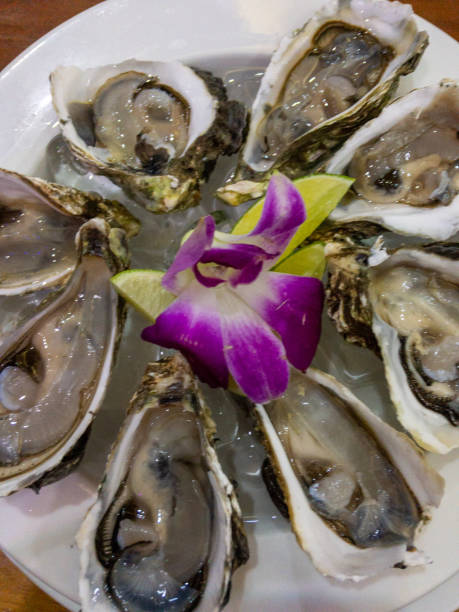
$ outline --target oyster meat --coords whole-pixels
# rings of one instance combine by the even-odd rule
[[[60,283],[43,289],[16,295],[0,296],[0,353],[8,341],[8,337],[12,334],[40,311],[44,309],[50,301],[54,300],[65,285],[65,281]]]
[[[241,162],[233,180],[218,191],[219,197],[234,205],[262,194],[274,168],[293,178],[303,175],[321,163],[364,122],[379,113],[397,86],[400,76],[413,71],[428,42],[427,33],[417,31],[411,7],[398,2],[363,0],[333,0],[301,28],[283,39],[268,65],[252,108],[247,139],[241,154]]]
[[[191,68],[179,62],[150,62],[129,60],[122,63],[84,70],[71,66],[58,68],[50,75],[54,107],[59,118],[62,132],[72,154],[88,169],[107,176],[141,204],[153,212],[168,212],[177,208],[185,208],[198,204],[200,184],[208,177],[219,154],[231,154],[237,151],[241,143],[245,115],[242,105],[234,101],[228,101],[222,80],[208,72]]]
[[[415,537],[420,527],[429,515],[429,508],[439,505],[443,492],[443,479],[426,464],[421,454],[407,436],[396,431],[377,417],[345,387],[331,376],[310,367],[306,375],[295,372],[284,396],[264,406],[256,405],[259,426],[270,460],[267,482],[277,496],[283,498],[291,523],[299,544],[310,556],[317,569],[326,575],[341,579],[361,580],[394,566],[402,567],[426,563],[426,557],[414,548]]]
[[[232,571],[248,559],[248,551],[238,503],[232,486],[222,471],[213,446],[215,426],[203,402],[191,370],[183,357],[177,355],[148,365],[142,382],[130,405],[127,417],[110,455],[97,500],[85,519],[77,538],[81,553],[80,593],[83,611],[100,612],[114,610],[138,612],[156,609],[178,612],[183,610],[216,611],[224,606],[228,598]]]
[[[88,429],[103,399],[123,322],[121,302],[111,287],[109,280],[113,274],[125,268],[128,260],[124,230],[112,228],[103,219],[92,219],[84,224],[79,231],[77,239],[79,246],[77,265],[68,283],[43,304],[38,305],[34,316],[4,335],[0,340],[0,495],[7,495],[19,489],[32,485],[36,488],[63,477],[78,464]]]
[[[392,401],[396,407],[398,419],[420,446],[434,452],[445,453],[459,445],[459,245],[455,243],[438,243],[422,247],[400,248],[389,254],[383,250],[365,251],[365,247],[354,248],[331,243],[326,249],[329,265],[329,282],[327,290],[328,310],[338,329],[348,340],[377,350],[382,356]]]
[[[139,225],[136,219],[117,202],[105,200],[96,194],[89,194],[70,188],[0,169],[0,296],[15,295],[42,289],[65,282],[75,268],[77,261],[77,253],[75,247],[75,236],[84,222],[93,217],[100,216],[109,221],[111,225],[123,227],[130,236],[138,232]]]
[[[352,190],[345,200],[331,215],[331,219],[341,223],[362,220],[372,221],[396,232],[421,236],[439,240],[449,239],[459,228],[459,86],[456,82],[445,80],[439,84],[415,90],[386,107],[378,118],[366,124],[350,138],[339,152],[335,155],[326,168],[327,173],[345,174],[356,178]]]

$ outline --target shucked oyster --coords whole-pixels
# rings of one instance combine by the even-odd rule
[[[298,543],[309,554],[318,570],[332,577],[357,581],[379,573],[390,567],[423,564],[427,560],[413,545],[417,531],[428,516],[428,509],[439,504],[443,491],[443,480],[425,462],[413,443],[408,438],[380,420],[344,386],[331,376],[310,368],[306,375],[295,372],[284,396],[264,406],[256,405],[260,428],[270,459],[271,467],[267,480],[277,496],[280,487]]]
[[[221,609],[227,601],[232,571],[247,560],[248,552],[238,503],[232,486],[222,471],[213,446],[214,424],[202,401],[196,382],[184,358],[178,355],[149,364],[139,389],[131,401],[127,417],[111,453],[96,502],[89,512],[78,534],[78,543],[81,549],[80,593],[83,611],[100,612],[115,610],[138,612],[161,609],[176,612],[190,610],[214,612]]]
[[[74,269],[77,262],[77,252],[75,248],[75,236],[84,222],[93,217],[100,216],[104,218],[112,225],[123,227],[130,236],[138,232],[138,221],[116,201],[105,200],[96,194],[89,194],[70,188],[0,169],[0,296],[11,296],[42,289],[65,282]]]
[[[40,311],[46,307],[49,302],[55,298],[65,285],[64,279],[61,283],[43,289],[16,295],[0,295],[0,354],[4,344],[8,342],[8,336],[12,334]]]
[[[85,225],[86,220],[96,216],[104,218],[113,226],[121,226],[131,235],[138,231],[138,222],[117,202],[105,200],[101,197],[0,169],[0,259],[2,263],[0,277],[0,496],[32,484],[36,487],[66,475],[78,462],[82,455],[90,421],[101,400],[114,351],[112,333],[115,339],[120,330],[119,314],[107,280],[110,274],[125,267],[127,261],[123,230],[111,228],[101,219]],[[80,404],[80,391],[91,381],[95,386]],[[95,313],[92,297],[100,301],[103,311]],[[96,341],[100,344],[92,352],[86,353]],[[85,305],[81,301],[81,295],[90,300]],[[97,326],[97,332],[92,332],[91,325]],[[112,331],[105,327],[113,324]],[[94,367],[98,359],[102,362]]]
[[[329,282],[327,290],[328,310],[338,329],[348,340],[381,351],[391,396],[401,423],[421,446],[434,452],[445,453],[459,445],[459,245],[451,243],[432,244],[426,247],[401,248],[390,254],[376,250],[371,258],[369,249],[337,243],[327,245],[326,250],[329,266]]]
[[[366,124],[351,137],[325,168],[328,173],[345,174],[356,178],[352,190],[341,205],[332,213],[331,219],[341,223],[362,220],[373,221],[399,233],[410,234],[443,240],[453,235],[459,228],[459,85],[452,81],[444,81],[439,84],[415,90],[386,107],[378,118]]]
[[[354,131],[369,118],[375,116],[388,101],[401,76],[414,70],[428,42],[426,33],[417,31],[410,6],[384,0],[335,0],[330,2],[300,29],[285,37],[273,55],[262,81],[252,108],[249,130],[239,167],[232,183],[220,189],[217,195],[232,205],[262,195],[272,170],[277,169],[293,178],[303,175],[323,161]]]
[[[103,398],[108,381],[123,320],[120,302],[109,282],[110,276],[127,266],[127,254],[123,230],[111,227],[101,219],[92,219],[82,226],[78,235],[79,260],[75,270],[67,285],[30,319],[5,337],[0,344],[0,495],[7,495],[21,488],[33,485],[37,487],[65,476],[81,459],[86,433]]]
[[[210,73],[191,68],[178,62],[145,62],[129,60],[119,64],[84,70],[74,67],[59,67],[50,75],[54,107],[59,117],[62,133],[73,155],[86,167],[99,174],[104,174],[124,189],[141,204],[153,212],[168,212],[177,208],[185,208],[198,204],[200,184],[207,178],[219,154],[232,154],[240,147],[245,120],[243,108],[239,103],[227,100],[226,92],[221,80]]]

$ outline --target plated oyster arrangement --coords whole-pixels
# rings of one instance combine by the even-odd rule
[[[298,544],[319,572],[336,580],[355,582],[433,562],[418,542],[444,496],[444,481],[429,463],[425,450],[443,455],[459,447],[459,247],[453,236],[459,228],[459,84],[447,79],[394,100],[399,80],[416,69],[428,44],[427,33],[418,30],[411,7],[388,0],[334,0],[282,40],[268,63],[251,107],[227,94],[224,81],[209,71],[182,63],[132,59],[100,67],[59,66],[50,75],[51,92],[67,160],[77,172],[105,176],[120,188],[121,202],[6,170],[0,176],[0,497],[31,486],[35,491],[71,474],[81,463],[94,419],[103,401],[123,333],[127,308],[109,280],[138,260],[137,233],[169,231],[171,243],[178,240],[173,224],[189,232],[197,218],[192,207],[216,208],[202,196],[219,157],[237,154],[228,180],[217,189],[216,197],[232,206],[264,196],[271,176],[279,172],[293,179],[309,174],[347,175],[354,179],[351,189],[322,226],[305,240],[323,242],[327,268],[324,281],[328,318],[345,340],[376,354],[383,362],[389,396],[384,409],[395,417],[386,423],[339,378],[313,367],[292,371],[286,392],[263,405],[223,390],[226,408],[245,422],[265,454],[257,469],[277,509],[289,522]],[[198,381],[199,368],[192,354],[152,349],[146,371],[125,411],[124,421],[111,447],[96,498],[76,537],[81,553],[80,597],[83,611],[221,610],[230,599],[232,572],[243,573],[250,551],[244,528],[244,499],[239,497],[238,473],[219,445],[225,434],[225,415],[212,419],[219,409],[211,390]],[[230,207],[216,226],[225,230],[241,213]],[[210,260],[195,274],[208,287],[214,280],[201,274]],[[330,333],[323,343],[331,354]]]

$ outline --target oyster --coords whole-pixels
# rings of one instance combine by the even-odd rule
[[[321,163],[354,131],[368,119],[378,114],[396,88],[400,77],[414,70],[428,42],[427,33],[417,31],[411,7],[398,2],[363,0],[333,0],[316,14],[303,27],[284,38],[270,60],[253,105],[247,139],[242,151],[240,164],[232,182],[218,190],[218,196],[233,205],[261,195],[265,191],[268,177],[276,169],[293,178],[303,175]]]
[[[352,190],[343,203],[332,213],[330,218],[340,223],[368,220],[378,223],[396,232],[427,237],[437,240],[449,239],[459,228],[459,84],[445,79],[441,84],[415,90],[386,107],[378,118],[366,124],[351,137],[325,168],[328,173],[345,174],[356,178]]]
[[[11,296],[42,289],[65,282],[73,271],[77,262],[77,254],[74,243],[76,234],[84,222],[93,217],[100,216],[106,219],[111,225],[123,227],[130,236],[138,232],[139,225],[136,219],[118,202],[105,200],[96,194],[89,194],[70,188],[0,169],[0,296]]]
[[[295,372],[284,396],[264,406],[257,405],[256,410],[271,466],[269,486],[275,485],[275,492],[285,500],[290,520],[299,544],[310,556],[316,568],[324,574],[341,580],[348,579],[359,581],[394,566],[402,567],[426,563],[426,557],[414,548],[413,543],[418,530],[429,515],[429,508],[439,504],[443,493],[443,480],[426,462],[408,437],[396,431],[377,417],[345,387],[331,376],[310,367],[306,375]]]
[[[54,300],[65,284],[65,280],[57,284],[43,289],[16,295],[0,295],[0,353],[3,347],[8,341],[8,336],[24,324],[41,310],[46,307],[50,300]]]
[[[0,495],[7,495],[19,489],[33,485],[37,488],[65,476],[80,461],[88,429],[103,398],[110,373],[123,321],[121,302],[111,287],[109,280],[112,275],[127,266],[127,255],[124,230],[112,228],[102,219],[92,219],[82,226],[78,234],[79,261],[67,285],[30,319],[5,337],[1,343],[0,358]]]
[[[129,610],[135,612],[154,609],[215,611],[223,608],[228,598],[232,571],[248,559],[248,551],[238,503],[232,486],[222,471],[213,446],[215,426],[202,400],[195,380],[184,358],[178,354],[148,365],[142,382],[130,405],[127,417],[110,455],[97,500],[86,517],[77,538],[81,553],[80,593],[83,611],[100,612],[114,610]]]
[[[375,250],[371,257],[369,248],[344,245],[337,243],[327,245],[326,250],[329,266],[329,282],[327,290],[328,313],[347,340],[381,351],[392,400],[396,408],[398,418],[420,446],[433,452],[445,453],[459,445],[459,244],[440,243],[422,247],[400,248],[389,254],[382,250]]]
[[[119,64],[84,70],[71,66],[57,68],[50,77],[54,105],[63,135],[73,155],[88,169],[107,176],[141,204],[153,212],[168,212],[177,208],[185,208],[198,204],[200,184],[206,179],[213,167],[219,154],[233,154],[240,147],[245,119],[243,107],[236,101],[228,101],[222,81],[210,73],[189,67],[178,62],[146,62],[129,60]]]

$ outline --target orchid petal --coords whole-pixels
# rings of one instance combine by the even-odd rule
[[[211,288],[216,286],[225,282],[225,280],[217,277],[211,276],[207,276],[201,273],[199,269],[197,264],[193,266],[193,271],[197,281],[202,285],[207,288]]]
[[[264,269],[273,267],[286,248],[297,229],[306,220],[306,209],[301,195],[292,182],[280,173],[271,178],[265,198],[261,216],[255,228],[250,234],[242,235],[224,234],[216,231],[215,240],[218,244],[234,244],[255,245],[261,248],[265,253]]]
[[[255,245],[247,244],[229,244],[225,247],[214,247],[206,251],[201,258],[200,263],[214,263],[219,266],[223,266],[227,268],[226,280],[234,287],[241,283],[246,284],[252,283],[263,269],[265,260],[271,261],[272,257],[259,247]],[[218,282],[211,285],[209,281],[203,282],[198,272],[197,277],[199,281],[208,286],[215,286]]]
[[[142,339],[165,347],[178,349],[183,353],[190,363],[195,373],[204,381],[213,386],[228,387],[228,370],[224,357],[220,319],[217,309],[217,299],[215,291],[203,289],[195,280],[157,319],[154,325],[144,329],[142,333]]]
[[[273,272],[263,272],[256,281],[249,286],[238,286],[238,292],[242,299],[262,317],[280,336],[285,347],[288,361],[299,370],[306,370],[312,360],[319,341],[321,329],[321,312],[323,304],[323,289],[321,281],[315,278],[303,277]]]
[[[261,216],[254,230],[244,238],[251,238],[250,242],[258,245],[271,254],[281,254],[285,249],[298,228],[306,219],[306,209],[301,195],[292,182],[282,174],[277,174],[271,178],[265,198]]]
[[[229,281],[232,287],[236,287],[240,284],[250,284],[256,280],[259,275],[263,270],[263,259],[258,261],[254,261],[250,264],[240,271],[233,273],[230,278]]]
[[[177,253],[173,262],[164,276],[162,280],[163,287],[177,296],[188,284],[193,277],[189,271],[199,260],[207,248],[211,246],[215,230],[215,222],[211,215],[200,219],[195,229],[181,247]]]
[[[200,263],[213,263],[238,269],[241,269],[252,262],[254,258],[258,258],[271,257],[263,249],[255,245],[249,244],[229,244],[224,247],[213,247],[205,251],[200,259]]]
[[[261,318],[239,298],[237,294],[228,288],[223,288],[217,293],[225,358],[230,371],[240,388],[255,402],[264,403],[282,394],[287,388],[289,376],[289,369],[284,348],[282,343]]]

